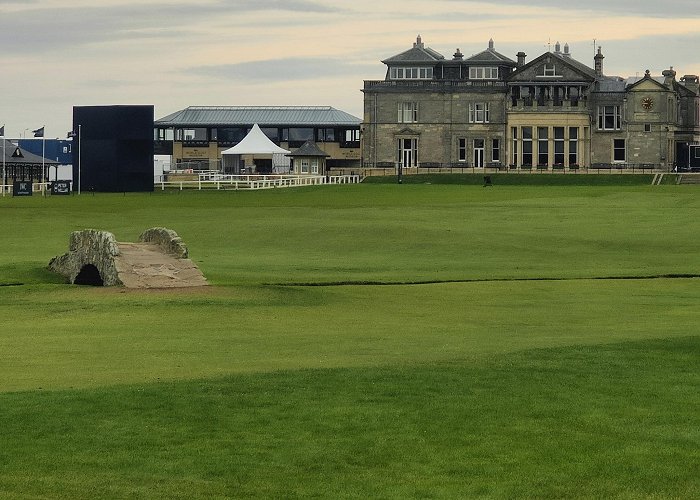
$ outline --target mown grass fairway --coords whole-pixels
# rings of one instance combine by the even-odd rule
[[[0,198],[0,394],[0,497],[39,498],[151,497],[184,498],[239,497],[503,497],[691,498],[700,496],[700,280],[699,221],[700,198],[694,186],[552,186],[363,185],[263,192],[191,192],[20,199]],[[192,257],[215,286],[195,291],[132,291],[68,286],[44,269],[50,258],[66,251],[69,231],[91,227],[112,231],[120,241],[131,241],[152,225],[174,228],[189,246]]]

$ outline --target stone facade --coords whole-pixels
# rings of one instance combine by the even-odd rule
[[[602,51],[598,48],[593,69],[574,59],[565,45],[563,52],[558,42],[553,52],[547,52],[526,64],[526,54],[519,52],[516,62],[496,52],[492,40],[486,50],[466,59],[458,48],[450,61],[424,45],[419,36],[411,49],[383,61],[388,66],[385,80],[364,82],[364,112],[362,142],[364,168],[392,168],[401,169],[496,166],[515,170],[546,169],[569,169],[638,165],[665,170],[687,161],[688,145],[700,142],[700,95],[697,75],[686,75],[678,81],[672,68],[655,78],[648,71],[642,79],[604,76]]]

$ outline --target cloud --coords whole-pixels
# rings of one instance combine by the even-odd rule
[[[28,4],[8,18],[0,33],[0,44],[4,51],[19,53],[53,52],[85,45],[93,45],[128,40],[152,38],[174,39],[183,34],[196,35],[196,23],[221,21],[230,16],[239,17],[244,14],[275,10],[291,13],[324,14],[339,12],[337,8],[306,0],[271,0],[267,1],[253,0],[238,0],[234,5],[224,1],[185,3],[139,3],[82,7],[46,8],[35,2]],[[8,0],[0,0],[1,4]]]
[[[271,59],[236,63],[189,67],[178,72],[184,75],[251,85],[264,83],[271,84],[343,77],[354,82],[360,82],[366,79],[382,78],[386,68],[372,57],[368,58],[362,54],[356,53],[344,58],[306,57]],[[624,76],[631,76],[651,65],[652,73],[659,73],[670,65],[674,65],[681,72],[697,72],[697,66],[700,56],[696,55],[695,47],[700,44],[700,35],[659,35],[628,39],[608,41],[604,44],[606,73]],[[580,43],[579,52],[574,52],[574,57],[588,66],[593,66],[593,48]],[[506,44],[504,49],[507,54],[522,50],[521,46]],[[546,51],[546,46],[531,53],[533,58]],[[629,58],[629,54],[646,54],[638,59]]]
[[[311,104],[326,102],[356,113],[362,110],[362,80],[384,78],[386,67],[379,61],[409,49],[420,32],[425,43],[449,59],[457,46],[467,56],[484,50],[490,38],[496,41],[496,50],[512,59],[522,49],[532,59],[547,50],[547,39],[569,43],[574,58],[592,67],[593,63],[593,37],[604,48],[606,73],[630,76],[649,68],[655,75],[672,64],[679,74],[700,74],[697,0],[677,0],[663,4],[657,0],[590,0],[576,3],[551,0],[481,0],[435,0],[428,4],[421,0],[185,0],[0,0],[4,23],[0,35],[0,63],[4,68],[4,102],[2,119],[19,130],[43,122],[51,129],[67,128],[72,104],[154,103],[159,110],[175,110],[195,103],[237,102],[247,104]]]
[[[365,74],[375,69],[375,65],[351,63],[328,58],[286,58],[280,59],[244,62],[240,63],[193,67],[186,69],[183,73],[189,75],[193,74],[205,77],[247,83],[276,83],[288,81],[298,81],[341,76],[349,76],[361,80]]]
[[[693,35],[661,35],[628,40],[618,40],[604,43],[603,51],[606,57],[605,62],[605,73],[621,73],[621,76],[633,76],[637,74],[643,74],[646,69],[650,70],[653,75],[660,75],[662,71],[672,65],[678,72],[678,79],[685,74],[698,74],[700,67],[700,55],[696,49],[700,44],[700,34]],[[642,58],[630,58],[629,54],[643,54]]]
[[[697,0],[673,0],[673,2],[665,2],[654,0],[588,0],[584,2],[563,2],[559,0],[531,0],[526,4],[527,8],[539,8],[563,10],[588,11],[595,12],[597,17],[606,13],[623,14],[630,16],[656,16],[666,18],[677,18],[700,17],[700,13],[697,9]],[[525,4],[521,0],[499,0],[498,6],[513,5],[523,8]],[[443,0],[450,3],[474,4],[463,0]]]
[[[68,48],[76,48],[82,45],[100,43],[116,39],[120,40],[128,37],[131,31],[147,29],[152,26],[152,16],[155,12],[145,7],[119,8],[115,7],[68,8],[57,11],[53,9],[36,9],[14,17],[0,33],[0,46],[14,53],[29,53],[59,51]]]
[[[225,8],[228,12],[236,11],[237,12],[253,12],[273,10],[297,12],[325,13],[340,12],[341,8],[329,6],[326,2],[318,2],[302,0],[239,0],[232,5],[231,2],[218,2],[218,4]]]

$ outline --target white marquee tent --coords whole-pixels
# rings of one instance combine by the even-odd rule
[[[241,173],[241,155],[272,157],[272,162],[273,172],[278,173],[282,173],[289,172],[290,159],[286,155],[291,152],[276,145],[263,133],[258,124],[254,124],[249,133],[236,145],[222,152],[223,171]]]

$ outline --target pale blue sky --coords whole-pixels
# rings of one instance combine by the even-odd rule
[[[449,58],[458,46],[466,56],[484,50],[492,37],[498,51],[513,59],[519,50],[526,52],[529,60],[547,50],[548,41],[568,42],[574,58],[592,67],[595,38],[605,54],[605,74],[627,77],[649,70],[655,75],[672,65],[680,76],[700,73],[700,12],[697,1],[595,0],[568,3],[555,0],[476,2],[460,0],[319,1],[313,0],[154,0],[0,0],[0,63],[4,71],[0,101],[0,125],[5,124],[7,137],[17,137],[45,124],[48,137],[64,137],[71,126],[73,105],[120,104],[154,104],[158,118],[189,105],[330,105],[361,117],[363,79],[383,79],[385,68],[379,61],[409,48],[419,32],[426,44]]]

